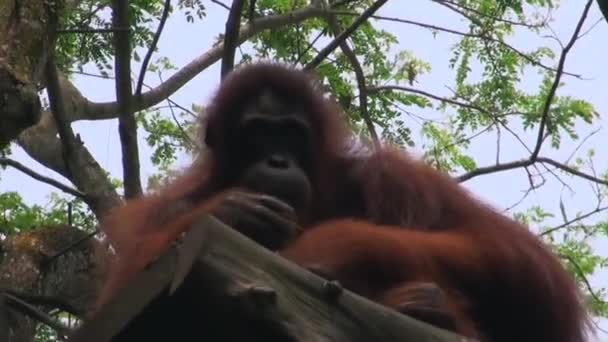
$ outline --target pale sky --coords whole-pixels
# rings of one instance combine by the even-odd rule
[[[566,70],[585,76],[585,81],[566,76],[561,80],[567,84],[558,90],[558,95],[568,95],[590,101],[602,116],[602,127],[608,123],[608,69],[605,64],[608,53],[608,24],[602,21],[587,35],[576,43],[566,62]],[[448,61],[452,56],[449,49],[460,37],[442,33],[434,37],[428,30],[398,23],[381,22],[376,24],[397,36],[400,42],[396,50],[406,49],[414,52],[417,57],[430,63],[433,69],[429,74],[423,75],[414,86],[434,94],[449,96],[455,73],[448,68]],[[159,44],[160,55],[156,54],[153,60],[162,55],[168,57],[176,67],[181,67],[210,48],[215,38],[224,28],[227,11],[207,1],[208,17],[194,23],[187,23],[183,16],[176,14],[167,23]],[[568,183],[574,191],[564,190],[560,183],[549,175],[546,185],[529,195],[515,210],[524,210],[533,205],[540,205],[548,211],[557,213],[560,195],[564,200],[572,218],[577,211],[586,212],[595,206],[594,197],[588,182],[563,175],[562,179]],[[120,148],[116,120],[98,122],[78,122],[72,126],[81,136],[87,147],[103,168],[117,178],[121,176]],[[528,178],[522,169],[472,179],[464,184],[476,194],[499,208],[506,208],[517,202],[528,188]],[[388,3],[378,14],[413,20],[466,31],[466,23],[456,14],[426,0],[395,1]],[[205,104],[219,80],[219,62],[191,81],[170,98],[188,109],[192,103]],[[17,191],[30,203],[46,204],[46,195],[55,189],[45,184],[37,182],[9,167],[1,176],[0,191]],[[552,28],[564,43],[570,38],[585,2],[578,0],[566,0],[553,16]],[[93,101],[111,101],[115,99],[113,81],[76,75],[75,81],[82,93]],[[608,148],[605,128],[586,141],[577,154],[583,158],[587,149],[596,149],[595,166],[599,172],[608,169]],[[496,137],[493,133],[474,141],[469,151],[480,167],[495,163]],[[526,51],[546,44],[559,53],[557,42],[545,37],[541,38],[529,33],[519,31],[507,41],[521,50]],[[501,149],[501,162],[525,158],[525,152],[516,141],[505,133]],[[44,175],[54,177],[67,183],[62,177],[36,163],[19,148],[14,145],[12,157]],[[579,144],[565,141],[559,152],[546,147],[540,153],[563,162]],[[143,179],[154,172],[149,158],[151,152],[140,133],[140,151]],[[521,81],[523,89],[532,92],[536,90],[540,79],[538,74],[532,72]],[[608,286],[608,272],[600,271],[590,280],[594,286]],[[589,27],[602,16],[595,2],[585,26]],[[518,126],[516,130],[531,147],[536,137],[535,132],[523,132]],[[595,241],[593,246],[603,255],[608,255],[608,244],[604,241]],[[582,137],[600,126],[596,123],[593,128],[577,125],[577,133]],[[419,115],[438,118],[443,114],[415,109],[411,110]],[[151,86],[159,83],[157,75],[148,73],[145,82]],[[419,140],[418,127],[411,121],[414,141]],[[598,332],[600,340],[608,341],[608,335]],[[608,329],[608,323],[602,322],[602,329]],[[183,157],[181,165],[186,165],[188,159]],[[562,223],[557,216],[554,223]],[[95,73],[94,67],[86,70]],[[132,70],[139,70],[138,63]],[[606,219],[606,214],[597,218]]]

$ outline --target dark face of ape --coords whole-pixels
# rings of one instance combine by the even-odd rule
[[[287,99],[281,98],[269,91],[264,91],[262,95],[245,105],[244,110],[231,135],[231,140],[229,149],[238,173],[233,175],[235,185],[243,187],[253,191],[277,197],[293,207],[299,216],[303,215],[309,207],[312,195],[312,189],[310,178],[313,166],[312,144],[314,138],[310,123],[306,115],[289,103]]]

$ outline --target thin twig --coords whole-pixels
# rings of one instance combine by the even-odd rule
[[[47,265],[51,263],[58,258],[63,255],[75,248],[84,242],[92,238],[99,233],[99,229],[95,229],[94,231],[89,233],[82,237],[65,247],[61,250],[45,260],[45,264],[47,264]]]
[[[16,310],[36,320],[45,324],[50,327],[56,331],[64,338],[70,334],[71,330],[45,313],[41,311],[35,307],[16,297],[8,293],[4,292],[3,294],[8,300],[8,304]]]
[[[175,116],[175,111],[173,107],[176,107],[184,110],[183,108],[178,105],[174,104],[172,104],[173,101],[168,98],[167,99],[168,107],[171,113],[171,115],[176,125],[182,134],[183,135],[183,139],[187,141],[190,145],[190,147],[194,147],[195,146],[199,148],[202,147],[196,142],[192,141],[192,140],[177,118],[176,114]],[[163,79],[161,74],[159,72],[158,76],[161,83],[163,82]]]
[[[604,211],[608,209],[608,205],[604,207],[598,207],[595,209],[591,211],[577,217],[561,224],[557,226],[550,228],[540,233],[540,236],[543,236],[548,235],[563,228],[565,228],[579,221],[581,221],[596,214]]]
[[[24,173],[32,178],[44,183],[48,184],[64,192],[79,198],[83,198],[87,195],[74,188],[64,184],[54,179],[45,176],[38,173],[17,161],[7,158],[0,158],[0,165],[5,165],[10,166]]]
[[[141,95],[142,88],[146,72],[147,72],[148,65],[157,45],[163,30],[171,8],[171,0],[166,0],[164,6],[159,25],[156,31],[152,41],[143,60],[140,71],[135,93],[135,97]]]
[[[575,175],[593,182],[598,184],[602,184],[608,186],[608,180],[601,179],[587,174],[579,171],[569,166],[546,157],[536,157],[536,161],[543,163],[549,164],[568,173]]]
[[[383,91],[397,90],[402,91],[419,94],[424,96],[430,98],[443,102],[450,103],[450,104],[478,111],[484,113],[488,113],[488,111],[476,105],[455,100],[449,98],[443,97],[424,91],[410,87],[405,86],[393,85],[383,85],[381,86],[374,86],[367,89],[370,94]]]
[[[490,19],[494,21],[501,22],[511,25],[516,26],[521,26],[526,27],[531,29],[540,28],[544,26],[546,20],[538,24],[531,24],[509,20],[500,17],[492,16],[486,13],[480,11],[474,8],[451,1],[441,0],[430,0],[453,11],[465,17],[470,20],[470,15],[463,12],[466,11],[476,14],[476,15]],[[460,9],[454,7],[456,7],[462,8]]]
[[[301,61],[304,55],[313,48],[315,43],[326,33],[326,28],[323,28],[317,35],[300,54],[294,64],[299,64]]]
[[[596,294],[591,285],[584,272],[576,260],[574,260],[571,256],[562,254],[560,254],[560,256],[567,259],[574,266],[590,294],[598,303],[604,303],[604,301]]]
[[[109,33],[124,32],[128,32],[130,28],[126,27],[112,27],[114,28],[104,29],[62,29],[56,30],[57,33],[62,34],[70,34],[74,33],[83,34],[104,34]]]
[[[392,17],[374,15],[370,17],[379,20],[389,21],[403,23],[438,31],[460,36],[484,40],[499,44],[515,53],[526,60],[532,65],[540,67],[549,71],[556,71],[556,69],[544,64],[539,60],[534,59],[526,53],[520,50],[500,39],[495,38],[487,34],[479,34],[460,31],[439,26],[415,21],[411,20]],[[359,15],[355,12],[336,10],[331,10],[330,13],[341,15],[347,15],[352,16]],[[563,74],[581,79],[582,75],[563,71]]]

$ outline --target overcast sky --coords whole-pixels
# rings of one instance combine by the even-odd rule
[[[587,35],[576,43],[566,62],[566,71],[584,75],[585,81],[569,77],[562,79],[567,85],[557,91],[559,95],[568,95],[590,101],[602,116],[602,126],[608,124],[608,68],[605,63],[608,53],[608,25],[602,21]],[[453,86],[454,72],[448,68],[448,61],[451,56],[449,49],[460,37],[443,33],[434,37],[428,30],[397,23],[381,22],[377,25],[396,35],[400,42],[396,50],[410,49],[418,57],[432,64],[432,71],[420,78],[415,86],[438,95],[450,96],[449,87]],[[208,49],[217,35],[224,29],[227,10],[207,2],[208,14],[204,20],[188,24],[182,15],[175,15],[167,23],[159,45],[160,55],[168,57],[176,67],[181,67]],[[595,204],[589,183],[563,176],[574,191],[567,190],[554,178],[548,176],[546,185],[529,196],[513,210],[521,210],[537,204],[550,211],[557,213],[560,195],[564,200],[572,217],[578,211],[589,211]],[[120,150],[116,120],[100,122],[79,122],[73,125],[74,130],[81,135],[87,147],[102,166],[118,179],[121,175]],[[463,184],[476,194],[501,209],[509,207],[518,201],[529,185],[525,170],[516,170],[473,179]],[[378,14],[403,18],[466,31],[466,23],[457,15],[426,0],[391,1]],[[219,80],[219,64],[216,63],[177,92],[171,99],[188,108],[192,103],[205,104]],[[34,181],[19,172],[9,168],[1,174],[0,191],[17,191],[30,203],[46,204],[46,197],[54,188]],[[562,1],[560,9],[553,15],[552,28],[562,41],[568,41],[584,5],[582,0]],[[75,82],[85,96],[94,101],[110,101],[115,99],[113,81],[76,75]],[[470,152],[480,166],[494,164],[496,156],[496,134],[490,134],[473,142]],[[587,141],[578,152],[582,157],[588,148],[596,148],[595,166],[599,171],[608,169],[608,140],[604,129]],[[507,40],[521,50],[526,51],[547,44],[559,52],[558,43],[548,38],[540,38],[523,30]],[[525,151],[515,140],[504,134],[501,149],[501,162],[519,159],[526,156]],[[17,147],[13,147],[13,157],[43,174],[67,181],[36,163]],[[559,152],[545,147],[541,154],[563,162],[579,143],[564,142]],[[144,179],[154,172],[149,160],[150,150],[142,139],[140,157]],[[523,89],[532,92],[537,89],[540,79],[536,73],[530,72],[522,81]],[[608,272],[599,272],[591,281],[596,286],[608,286]],[[589,27],[601,17],[595,2],[585,27]],[[531,147],[536,136],[533,132],[523,132],[519,126],[516,130]],[[444,114],[414,109],[415,114],[440,118]],[[608,245],[605,241],[595,241],[594,246],[605,256]],[[155,85],[160,82],[155,74],[147,73],[146,84]],[[591,128],[579,125],[576,132],[582,137],[591,132]],[[415,135],[414,140],[419,140],[417,122],[408,120]],[[600,333],[601,340],[608,341],[608,335]],[[187,165],[188,159],[182,157],[180,165]],[[608,330],[608,323],[601,326]],[[139,70],[138,64],[132,70]],[[93,67],[87,71],[96,72]],[[420,151],[420,145],[415,150]]]

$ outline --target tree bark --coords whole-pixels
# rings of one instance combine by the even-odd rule
[[[6,145],[28,127],[39,121],[41,108],[37,90],[46,62],[49,49],[54,46],[58,17],[65,4],[62,0],[36,1],[0,0],[0,95],[0,148]]]

